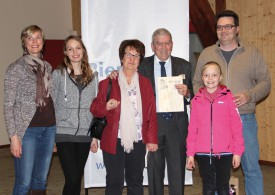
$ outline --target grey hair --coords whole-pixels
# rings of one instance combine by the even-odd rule
[[[169,35],[172,42],[172,35],[171,34],[167,29],[163,28],[158,28],[160,29],[155,30],[152,36],[152,43],[154,43],[155,37],[159,35]]]

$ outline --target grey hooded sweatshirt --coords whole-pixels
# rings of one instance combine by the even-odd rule
[[[74,141],[69,137],[81,137],[85,136],[87,141],[88,135],[88,129],[93,117],[90,111],[90,106],[93,100],[97,96],[98,80],[98,72],[93,71],[94,75],[94,79],[89,83],[80,91],[73,78],[70,77],[68,71],[64,69],[62,72],[59,68],[53,71],[52,76],[54,84],[54,93],[53,98],[55,109],[56,120],[57,130],[57,139],[61,137],[63,141]],[[64,138],[70,138],[70,140],[64,140]]]

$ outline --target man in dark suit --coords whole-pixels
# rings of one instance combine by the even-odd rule
[[[160,28],[153,33],[151,47],[155,55],[145,58],[140,64],[138,69],[139,73],[149,78],[153,87],[157,101],[158,99],[158,95],[157,78],[163,76],[175,76],[184,75],[184,84],[177,84],[175,86],[179,93],[184,96],[185,106],[184,112],[162,113],[157,113],[158,125],[158,150],[154,153],[149,152],[148,157],[148,167],[147,165],[149,188],[150,195],[160,195],[164,194],[163,190],[164,184],[163,182],[165,174],[165,161],[167,162],[167,166],[169,187],[169,195],[180,195],[184,194],[185,173],[186,155],[186,140],[188,129],[188,117],[186,109],[187,100],[193,95],[191,73],[191,64],[185,60],[181,58],[171,56],[173,46],[172,35],[167,29]]]

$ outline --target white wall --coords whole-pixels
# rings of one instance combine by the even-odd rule
[[[204,48],[203,47],[197,34],[195,33],[190,33],[189,36],[189,60],[192,65],[192,79],[195,71],[197,60],[194,53],[201,53]]]
[[[1,0],[0,7],[0,91],[1,89],[0,98],[0,146],[5,145],[10,143],[6,131],[3,112],[3,100],[4,78],[6,69],[10,63],[14,61],[22,55],[22,52],[20,40],[20,35],[23,28],[34,23],[43,29],[47,39],[64,39],[72,32],[72,17],[71,0]]]

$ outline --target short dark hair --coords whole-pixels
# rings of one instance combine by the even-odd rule
[[[131,47],[129,48],[134,49],[139,53],[140,57],[140,62],[144,59],[145,53],[145,46],[142,42],[137,39],[132,39],[128,40],[125,40],[121,42],[119,49],[119,57],[121,62],[125,54],[125,50],[127,47]]]
[[[234,19],[234,25],[239,26],[239,16],[234,11],[230,10],[227,10],[223,11],[218,14],[217,13],[216,20],[216,27],[217,25],[217,21],[222,17],[233,17]]]

